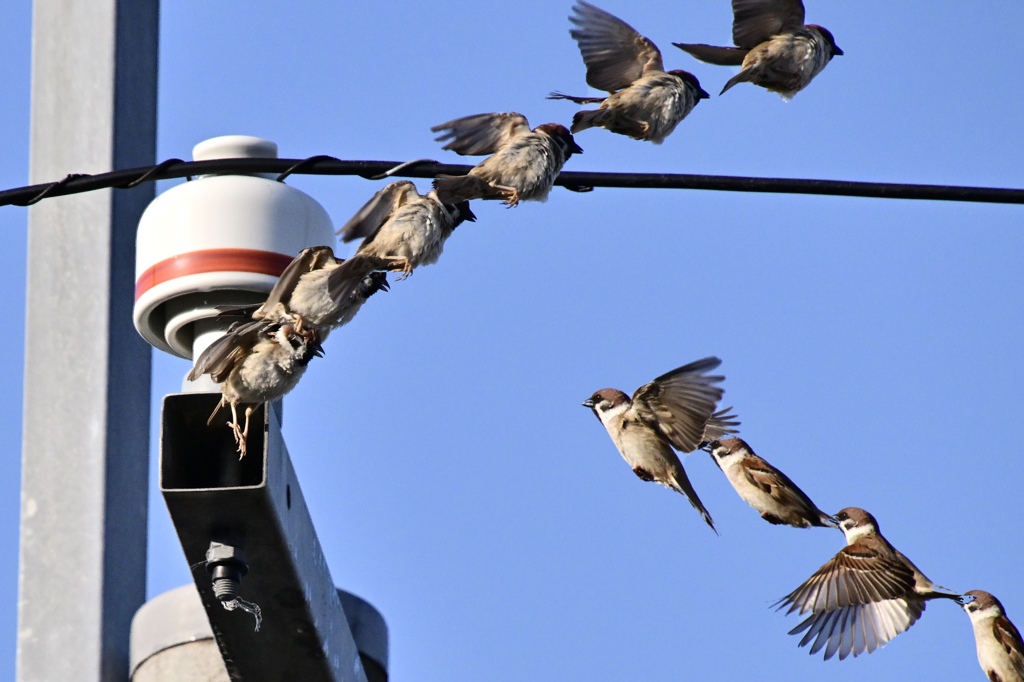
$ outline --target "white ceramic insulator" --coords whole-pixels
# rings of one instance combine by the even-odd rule
[[[224,174],[203,176],[176,186],[156,197],[143,214],[137,235],[135,325],[140,334],[156,348],[191,360],[197,347],[197,328],[204,337],[226,328],[232,320],[219,320],[196,327],[202,321],[217,318],[216,306],[245,305],[263,301],[287,263],[305,247],[335,244],[333,224],[321,205],[305,193],[265,175]],[[197,144],[192,153],[195,160],[226,158],[277,158],[277,144],[260,138],[236,135],[214,138]]]

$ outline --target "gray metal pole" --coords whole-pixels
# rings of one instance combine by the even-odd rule
[[[23,682],[66,680],[127,680],[129,631],[132,614],[145,599],[146,525],[149,445],[150,347],[136,334],[131,321],[134,286],[134,236],[138,218],[154,194],[151,184],[126,192],[101,191],[40,202],[29,211],[24,428],[20,550],[17,679]],[[31,178],[34,183],[76,172],[91,172],[151,164],[155,159],[158,0],[35,0],[33,23]]]

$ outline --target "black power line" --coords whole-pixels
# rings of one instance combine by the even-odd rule
[[[131,188],[143,182],[211,174],[238,173],[278,173],[281,181],[289,174],[354,175],[370,179],[389,177],[432,178],[438,175],[464,175],[473,167],[468,165],[446,164],[424,159],[403,163],[386,161],[346,160],[321,155],[303,159],[241,158],[185,162],[178,159],[170,159],[154,166],[90,175],[72,174],[59,181],[0,191],[0,205],[29,205],[43,199],[108,188]],[[722,191],[803,194],[899,199],[1024,204],[1024,189],[862,182],[851,181],[656,173],[625,173],[565,171],[557,177],[555,184],[577,191],[588,191],[597,187],[715,190]]]

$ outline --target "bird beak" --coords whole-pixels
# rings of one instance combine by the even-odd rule
[[[701,88],[698,91],[697,96],[698,100],[703,99],[710,99],[710,95],[706,91]]]
[[[590,398],[582,403],[582,406],[594,409],[595,405],[595,403]]]
[[[465,221],[476,222],[476,218],[475,214],[471,211],[467,205],[465,208],[460,209],[460,213]]]
[[[570,143],[568,147],[569,152],[575,154],[582,154],[584,150],[573,140]]]
[[[385,276],[380,282],[379,285],[379,289],[386,292],[390,291],[390,284]]]
[[[837,529],[841,529],[838,519],[834,516],[830,515],[824,515],[826,522],[833,527]]]
[[[698,449],[702,450],[711,454],[713,449],[711,446],[711,442],[707,441],[703,441],[698,445]]]
[[[840,56],[844,55],[844,53],[842,49],[841,49],[836,45],[837,46],[833,46],[832,55],[835,56]]]

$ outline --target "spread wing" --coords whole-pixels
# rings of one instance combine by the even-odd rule
[[[724,376],[710,376],[705,373],[719,366],[721,362],[717,357],[708,357],[673,370],[640,387],[632,396],[632,403],[640,418],[658,428],[674,447],[684,452],[693,452],[704,439],[705,428],[723,394],[723,389],[715,385],[723,380]]]
[[[512,137],[530,131],[528,120],[520,113],[491,113],[472,115],[457,119],[432,127],[430,131],[442,134],[434,139],[439,142],[447,142],[442,149],[454,151],[461,155],[481,155],[492,154],[507,143]]]
[[[911,627],[922,615],[926,602],[922,600],[898,598],[862,605],[855,605],[823,613],[810,615],[788,634],[796,634],[806,631],[798,646],[805,646],[813,642],[810,649],[812,655],[825,648],[824,659],[828,659],[838,653],[841,661],[851,654],[856,657],[862,653],[871,653]]]
[[[896,559],[881,555],[858,542],[842,550],[793,592],[777,602],[778,609],[790,605],[787,614],[797,611],[802,614],[810,610],[811,614],[788,634],[796,634],[806,631],[798,646],[804,646],[813,642],[809,653],[814,654],[825,647],[825,660],[839,653],[840,661],[851,654],[870,653],[913,625],[924,611],[925,601],[913,597],[914,575],[910,568]]]
[[[411,198],[420,196],[414,183],[410,181],[399,181],[390,184],[375,193],[367,203],[357,211],[355,215],[341,228],[337,232],[345,243],[374,234],[386,221],[395,209],[408,202]]]
[[[250,321],[230,328],[228,332],[208,346],[198,358],[188,376],[188,380],[193,381],[205,374],[210,374],[215,382],[222,383],[238,363],[242,361],[263,335],[272,325],[258,321]]]
[[[1011,621],[1004,616],[998,616],[992,620],[993,637],[1006,654],[1015,672],[1024,679],[1024,644],[1018,631]]]
[[[613,15],[583,0],[578,0],[569,19],[576,28],[570,29],[570,35],[577,42],[587,69],[586,83],[597,89],[613,92],[629,86],[649,70],[664,70],[661,53],[653,42]]]
[[[804,7],[801,0],[732,0],[734,16],[733,29],[733,40],[735,45],[745,48],[752,48],[779,33],[797,29],[804,25],[805,17]]]
[[[294,258],[284,270],[262,306],[254,314],[257,319],[261,319],[280,302],[287,307],[296,285],[303,274],[322,268],[330,262],[336,262],[333,250],[330,246],[316,246],[304,249]]]
[[[860,542],[845,547],[819,569],[798,588],[778,602],[779,608],[789,605],[788,614],[796,611],[802,614],[809,611],[818,614],[842,608],[901,598],[912,593],[915,583],[913,570],[894,557],[886,556]]]

